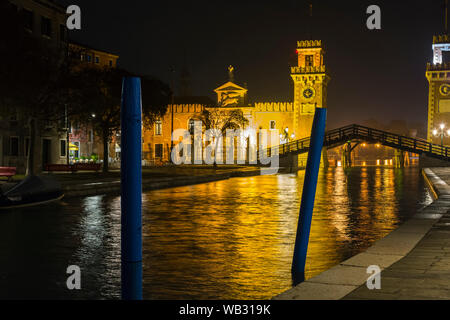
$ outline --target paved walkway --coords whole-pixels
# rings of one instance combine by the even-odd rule
[[[438,199],[418,213],[411,219],[384,238],[378,241],[366,251],[355,256],[281,294],[273,298],[282,300],[341,299],[350,300],[355,299],[388,300],[401,299],[405,300],[418,299],[450,299],[450,168],[424,169],[424,174]],[[370,275],[365,271],[369,265],[378,265],[381,270],[381,289],[369,290],[365,284]]]

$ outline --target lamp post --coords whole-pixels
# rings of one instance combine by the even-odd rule
[[[441,146],[443,146],[443,141],[444,137],[450,137],[450,129],[444,130],[445,129],[445,125],[443,123],[439,125],[439,130],[435,129],[434,128],[432,132],[433,136],[438,137],[438,135],[441,139]]]
[[[294,139],[295,135],[293,132],[290,136],[289,134],[289,130],[287,126],[280,135],[280,144],[287,143],[291,142],[289,141],[293,139]]]

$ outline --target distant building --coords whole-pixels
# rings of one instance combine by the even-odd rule
[[[62,55],[67,47],[66,13],[65,9],[52,1],[44,0],[10,0],[12,6],[17,10],[22,13],[25,21],[25,28],[36,37],[61,50]],[[18,173],[25,173],[28,155],[28,148],[30,140],[27,115],[17,113],[13,113],[9,118],[0,118],[0,166],[12,166],[17,167]],[[66,133],[64,123],[42,123],[37,126],[35,153],[35,168],[36,172],[41,171],[44,163],[58,163],[62,162],[66,159],[67,149]]]
[[[315,107],[326,108],[327,85],[330,78],[325,69],[324,60],[324,51],[320,40],[297,41],[298,65],[291,68],[291,76],[294,82],[294,102],[261,102],[249,103],[247,96],[248,91],[246,87],[237,84],[234,78],[234,69],[231,65],[228,69],[229,76],[228,81],[214,90],[217,97],[214,103],[199,98],[183,101],[175,101],[174,105],[169,105],[168,111],[162,118],[157,120],[151,128],[144,128],[143,147],[144,159],[151,163],[170,162],[171,131],[178,129],[190,130],[194,121],[198,119],[199,115],[205,108],[240,109],[249,122],[247,127],[242,129],[252,128],[258,132],[262,129],[273,130],[278,130],[280,134],[276,141],[270,141],[271,145],[277,145],[293,139],[299,139],[310,135]],[[306,154],[298,158],[301,166],[306,164]],[[172,126],[172,111],[173,113],[173,129]],[[251,144],[258,144],[254,140]]]
[[[426,72],[426,77],[429,83],[428,106],[427,140],[434,143],[441,144],[441,138],[439,134],[441,130],[440,126],[444,125],[444,134],[447,136],[443,138],[443,142],[446,146],[450,144],[450,138],[447,134],[447,130],[450,129],[450,62],[444,61],[443,52],[450,51],[450,38],[448,34],[433,36],[433,42],[432,46],[433,54],[433,63],[427,63]]]
[[[103,143],[100,138],[95,133],[92,125],[81,125],[75,120],[69,119],[69,140],[70,146],[69,155],[70,161],[77,161],[89,158],[95,155],[101,160],[103,157]],[[76,54],[82,62],[78,67],[109,68],[116,68],[119,56],[115,54],[97,49],[79,43],[71,42],[69,44],[69,50],[72,54]],[[110,160],[118,160],[120,153],[120,148],[118,136],[115,133],[109,146],[109,154]],[[93,119],[96,116],[94,112],[90,115]]]
[[[53,45],[64,54],[69,50],[78,52],[81,60],[95,67],[117,67],[118,55],[96,49],[76,43],[69,42],[66,26],[66,9],[52,1],[46,0],[10,0],[11,5],[21,13],[25,20],[25,28],[32,34],[41,40]],[[63,119],[57,123],[51,122],[38,124],[35,145],[35,173],[43,170],[46,164],[66,164],[69,155],[74,161],[75,158],[88,157],[95,153],[101,158],[103,154],[103,148],[94,134],[92,126],[81,126],[76,123]],[[14,113],[8,117],[0,117],[0,166],[12,166],[17,167],[19,173],[24,173],[27,166],[28,150],[30,140],[26,114]],[[116,151],[121,152],[114,137],[110,148],[112,157],[117,157]]]

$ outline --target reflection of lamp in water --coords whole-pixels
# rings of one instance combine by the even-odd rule
[[[337,166],[339,167],[343,166],[342,165],[341,161],[337,161]]]
[[[390,166],[391,165],[393,164],[393,160],[391,158],[389,162],[390,162]]]
[[[386,166],[387,164],[388,166],[388,160],[386,158],[384,162]]]

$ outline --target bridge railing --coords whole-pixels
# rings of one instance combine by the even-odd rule
[[[431,143],[425,140],[405,136],[355,124],[327,131],[324,138],[324,147],[335,147],[343,144],[348,141],[357,140],[361,140],[376,143],[395,148],[420,154],[425,153],[430,156],[448,160],[450,161],[450,151],[448,147]],[[276,152],[280,156],[290,153],[303,153],[308,152],[310,140],[307,137],[305,138],[258,151],[258,160],[261,153],[269,157]]]

